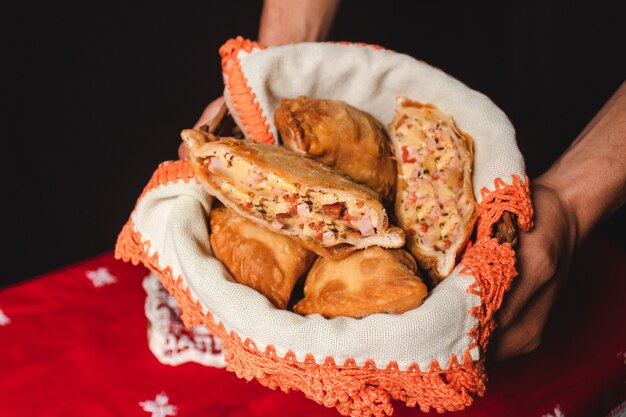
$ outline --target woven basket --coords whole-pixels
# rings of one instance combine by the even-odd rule
[[[174,296],[183,313],[182,318],[188,327],[203,324],[222,341],[228,370],[247,380],[255,379],[271,389],[300,390],[309,398],[346,415],[359,416],[392,414],[392,399],[423,410],[458,411],[471,404],[475,395],[485,394],[484,354],[494,325],[493,317],[516,274],[514,247],[493,236],[502,216],[515,219],[518,227],[527,231],[532,225],[532,209],[522,156],[517,148],[514,130],[505,115],[488,98],[428,64],[383,48],[361,44],[309,43],[268,48],[238,37],[227,42],[221,49],[226,102],[234,120],[249,140],[279,144],[271,116],[282,98],[303,95],[322,98],[341,99],[374,115],[385,126],[393,116],[397,94],[423,102],[431,102],[455,118],[458,127],[474,138],[475,156],[473,179],[475,196],[481,210],[475,240],[469,244],[454,272],[433,290],[420,308],[398,315],[373,314],[362,319],[342,317],[328,320],[317,314],[305,317],[274,308],[270,302],[254,290],[234,282],[222,264],[212,256],[207,220],[213,200],[196,180],[189,164],[183,161],[161,163],[138,200],[137,205],[120,234],[116,247],[116,258],[144,264],[157,275],[166,289]]]

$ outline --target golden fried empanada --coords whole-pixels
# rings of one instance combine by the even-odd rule
[[[459,254],[468,241],[478,214],[478,207],[474,198],[471,180],[473,152],[471,138],[456,127],[451,117],[442,113],[432,104],[423,104],[400,97],[395,116],[388,126],[398,164],[398,176],[395,212],[397,220],[406,233],[408,246],[422,268],[427,269],[436,282],[446,277],[452,272]]]
[[[315,258],[315,254],[303,248],[290,238],[264,229],[238,215],[234,212],[224,207],[216,207],[211,211],[210,224],[211,229],[210,241],[214,254],[225,266],[237,282],[252,287],[264,295],[277,307],[282,309],[286,308],[293,289],[299,277],[308,270]]]
[[[383,128],[375,118],[367,113],[338,100],[310,99],[304,96],[300,96],[294,99],[283,99],[274,116],[275,124],[285,146],[299,154],[311,157],[351,178],[355,182],[367,186],[380,194],[382,199],[391,198],[396,179],[396,169],[389,143]]]
[[[294,311],[302,315],[318,313],[327,318],[342,316],[358,318],[375,313],[402,313],[420,306],[427,294],[427,289],[418,275],[416,262],[407,251],[386,249],[375,246],[353,253],[342,260],[317,259],[307,276],[304,288],[304,298],[294,306]]]
[[[351,181],[344,176],[314,160],[302,157],[281,147],[248,141],[225,138],[218,139],[209,134],[191,130],[186,130],[182,132],[196,176],[209,193],[242,216],[269,230],[295,238],[303,246],[319,255],[336,259],[347,256],[352,251],[374,245],[397,248],[404,245],[404,233],[400,228],[389,225],[387,212],[374,191]]]

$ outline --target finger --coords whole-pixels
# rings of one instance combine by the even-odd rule
[[[514,322],[520,311],[536,292],[540,288],[553,277],[556,267],[556,258],[551,251],[546,249],[545,245],[541,243],[543,239],[540,235],[540,233],[521,233],[518,254],[517,266],[519,270],[519,275],[513,282],[511,288],[505,296],[502,306],[496,316],[496,321],[501,328],[506,328]]]
[[[537,348],[540,344],[543,331],[557,292],[559,282],[556,280],[551,280],[538,291],[535,294],[520,313],[515,323],[508,328],[500,332],[494,340],[494,344],[492,351],[495,359],[500,360],[519,355],[531,352]]]
[[[534,218],[535,226],[530,232],[522,232],[519,237],[519,244],[517,252],[517,266],[520,275],[513,281],[512,286],[504,299],[502,307],[495,318],[501,328],[505,328],[515,321],[516,317],[525,304],[539,288],[554,276],[558,265],[559,255],[563,250],[562,242],[568,240],[568,236],[555,235],[556,231],[564,229],[562,208],[561,201],[552,193],[541,187],[534,187],[536,213]]]
[[[194,128],[197,128],[206,124],[209,124],[216,115],[220,109],[224,102],[224,97],[219,97],[206,106],[203,112],[197,122],[195,123]]]
[[[184,142],[181,142],[178,148],[178,153],[179,159],[183,160],[188,158],[188,152]]]

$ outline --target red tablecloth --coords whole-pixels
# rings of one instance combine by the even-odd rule
[[[191,363],[175,366],[162,365],[148,349],[144,308],[146,294],[140,285],[148,270],[119,262],[109,253],[0,291],[0,416],[116,416],[213,416],[340,416],[335,409],[329,409],[305,398],[302,393],[273,391],[257,383],[240,380],[231,372]],[[568,286],[552,317],[542,346],[532,354],[490,366],[487,393],[465,411],[452,414],[459,417],[482,416],[604,416],[626,401],[626,255],[620,247],[596,235],[577,258]],[[421,415],[420,411],[396,404],[395,416]],[[105,267],[113,279],[105,274],[100,281],[87,278],[87,273]]]

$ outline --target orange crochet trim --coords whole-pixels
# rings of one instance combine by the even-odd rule
[[[197,179],[190,163],[185,160],[163,162],[159,165],[138,199],[138,201],[148,192],[160,186],[169,184],[175,182],[182,181],[186,183],[192,181],[199,184],[200,183]]]
[[[254,93],[250,87],[244,74],[238,54],[242,50],[249,53],[254,49],[266,49],[261,44],[245,39],[240,36],[236,38],[228,40],[219,50],[222,60],[222,68],[223,72],[226,77],[226,87],[230,96],[236,114],[243,127],[247,138],[254,141],[271,144],[276,142],[274,137],[270,130],[269,125],[262,111]]]
[[[481,191],[482,202],[480,203],[481,213],[478,223],[477,234],[478,239],[491,235],[493,225],[501,218],[502,214],[506,211],[516,214],[518,226],[524,231],[528,231],[532,226],[533,210],[530,198],[529,180],[527,176],[523,179],[516,175],[512,175],[512,184],[506,184],[501,178],[496,178],[494,182],[494,190],[492,191],[485,187]]]
[[[469,293],[480,296],[482,300],[481,305],[473,308],[469,313],[478,319],[479,324],[469,332],[475,341],[469,348],[473,348],[477,343],[484,352],[489,341],[489,337],[495,326],[494,315],[501,305],[503,297],[510,287],[512,280],[518,275],[515,266],[515,252],[510,244],[499,244],[498,239],[491,238],[492,228],[506,210],[517,215],[518,226],[525,231],[529,230],[532,226],[533,209],[531,203],[528,176],[523,181],[518,175],[513,175],[511,186],[499,178],[494,181],[494,191],[483,188],[481,192],[482,200],[480,204],[481,214],[478,222],[476,243],[467,247],[461,261],[462,268],[461,273],[473,276],[477,280],[468,288]]]
[[[509,260],[515,257],[510,245],[501,245],[486,235],[466,251],[463,261],[465,274],[471,271],[477,281],[467,291],[481,297],[483,303],[469,312],[480,320],[470,334],[476,341],[466,349],[461,362],[453,354],[444,371],[434,359],[428,371],[423,371],[414,363],[405,370],[400,370],[395,360],[380,368],[369,359],[360,367],[351,358],[337,365],[331,356],[319,364],[310,354],[300,363],[291,349],[284,357],[279,357],[271,344],[263,350],[259,349],[251,338],[243,339],[234,331],[228,331],[223,324],[216,321],[210,312],[205,312],[199,302],[193,299],[189,289],[184,287],[182,276],[174,277],[170,267],[160,268],[158,252],[149,257],[150,242],[144,240],[133,224],[132,215],[118,237],[115,252],[116,258],[135,264],[141,263],[157,274],[166,289],[175,298],[183,313],[181,318],[188,327],[203,323],[213,334],[221,339],[226,355],[227,369],[247,380],[256,379],[265,386],[274,389],[302,391],[308,398],[328,407],[336,407],[340,414],[354,416],[380,416],[393,413],[392,400],[399,400],[411,407],[418,406],[425,412],[435,408],[438,412],[460,410],[470,405],[474,395],[484,395],[486,378],[483,359],[473,362],[469,353],[477,344],[484,349],[493,327],[493,313],[500,305],[502,296],[515,273],[513,265]],[[501,209],[500,201],[509,201],[514,196],[522,196],[519,207],[508,207],[522,219],[528,219],[523,214],[532,214],[527,185],[520,188],[521,181],[510,186],[498,182],[492,199],[484,198],[481,206],[484,215]],[[185,161],[160,165],[142,194],[173,181],[190,180],[193,173]]]

